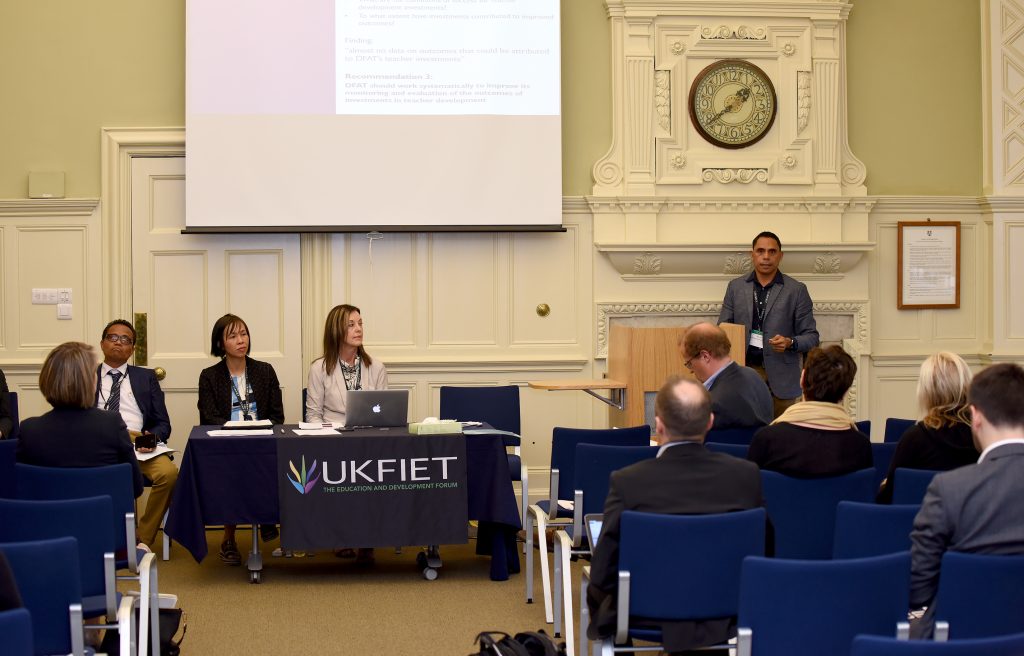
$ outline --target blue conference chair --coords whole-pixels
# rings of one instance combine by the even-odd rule
[[[154,627],[151,636],[154,654],[159,648],[159,598],[155,555],[136,550],[135,499],[130,465],[124,463],[97,467],[75,468],[43,467],[17,463],[16,474],[18,496],[23,499],[46,500],[72,499],[102,495],[110,496],[113,504],[114,542],[118,555],[124,554],[126,559],[117,561],[117,568],[127,568],[130,574],[119,576],[121,580],[137,581],[143,612],[140,626],[144,635],[150,623]]]
[[[754,427],[750,428],[736,428],[713,430],[709,431],[705,438],[705,442],[712,442],[722,444],[737,444],[749,446],[754,434],[763,427]]]
[[[0,498],[14,498],[16,494],[15,468],[16,458],[17,441],[13,439],[7,439],[5,440],[0,440]]]
[[[568,524],[572,517],[571,501],[574,495],[573,485],[576,446],[581,443],[620,446],[650,446],[650,429],[647,425],[618,429],[579,429],[555,427],[552,433],[552,447],[550,464],[549,497],[529,506],[524,524],[526,544],[526,603],[533,603],[533,527],[536,522],[538,551],[540,555],[542,582],[546,622],[554,623],[551,599],[551,583],[548,573],[546,528],[548,524]]]
[[[588,543],[584,523],[585,515],[602,513],[610,484],[610,477],[613,472],[640,461],[656,457],[658,450],[657,446],[641,446],[637,447],[579,444],[576,449],[574,483],[573,519],[571,524],[560,527],[554,534],[554,595],[553,599],[554,617],[554,634],[559,637],[562,632],[562,620],[564,620],[566,643],[571,645],[573,641],[571,581],[570,561],[573,555],[589,555],[593,546]]]
[[[440,403],[439,418],[444,419],[453,419],[463,421],[478,421],[486,423],[498,430],[513,434],[501,436],[504,446],[513,450],[507,457],[512,480],[521,484],[521,521],[525,526],[529,497],[528,471],[521,454],[521,428],[519,387],[514,385],[507,386],[481,386],[473,387],[441,386],[440,391]]]
[[[837,505],[833,551],[833,559],[861,558],[905,551],[909,551],[911,546],[910,535],[915,517],[919,509],[919,505],[885,505],[847,501],[842,501]]]
[[[660,643],[662,636],[660,630],[633,628],[629,623],[633,616],[657,621],[718,619],[737,615],[742,566],[746,558],[764,554],[766,518],[764,508],[728,513],[704,515],[666,515],[626,511],[622,513],[620,528],[620,544],[616,635],[602,642],[602,654],[633,652],[634,647],[626,644],[628,639]],[[585,615],[581,617],[581,637],[586,631],[588,619]],[[581,656],[586,653],[584,644],[580,650]]]
[[[873,442],[871,445],[873,461],[873,466],[876,472],[875,481],[876,490],[880,488],[882,483],[888,474],[889,467],[898,444],[893,442],[887,442],[877,443]]]
[[[946,552],[942,560],[938,590],[934,601],[935,638],[939,640],[989,637],[1024,632],[1024,555],[992,555]]]
[[[863,420],[855,422],[857,430],[864,434],[870,438],[871,436],[871,429],[872,423],[870,419],[868,420]]]
[[[737,648],[737,656],[804,656],[848,653],[854,638],[858,633],[909,638],[909,626],[906,621],[909,598],[910,553],[900,553],[860,559],[822,561],[790,560],[749,557],[743,563],[740,588]]]
[[[915,420],[911,419],[887,418],[884,431],[884,442],[895,443],[899,441],[905,431],[915,424]]]
[[[761,470],[765,503],[775,531],[775,556],[782,558],[826,559],[832,558],[836,509],[838,502],[846,500],[870,503],[874,498],[874,469],[867,469],[841,476],[815,479],[798,479],[770,471]]]
[[[73,536],[46,540],[0,544],[0,550],[8,560],[23,601],[32,618],[33,640],[36,654],[72,654],[79,656],[84,654],[84,630],[95,625],[83,625],[81,587],[77,541]],[[125,598],[117,613],[121,654],[133,654],[135,645],[133,619],[130,599]]]
[[[81,579],[83,616],[88,619],[104,615],[110,618],[116,617],[117,607],[114,550],[114,532],[112,514],[112,503],[108,495],[89,498],[47,501],[0,499],[0,542],[20,542],[72,537],[77,539]]]
[[[855,637],[849,656],[1019,656],[1024,653],[1024,632],[1011,635],[992,638],[958,640],[946,642],[937,642],[925,640],[915,640],[911,641],[863,635]]]
[[[10,656],[34,656],[33,630],[30,612],[23,607],[0,612],[0,634],[2,638],[4,653]]]
[[[749,449],[749,445],[743,444],[720,443],[712,442],[705,442],[704,446],[710,451],[727,454],[745,460]]]
[[[932,470],[925,470],[899,467],[894,471],[893,498],[893,504],[914,504],[921,505],[928,487],[935,475],[940,472]]]

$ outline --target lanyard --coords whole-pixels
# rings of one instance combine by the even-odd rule
[[[243,373],[247,393],[245,399],[242,399],[234,378],[229,374],[229,380],[231,384],[232,390],[238,402],[239,407],[242,413],[242,420],[249,421],[253,419],[250,413],[251,404],[248,393],[250,387],[249,380],[247,376],[247,366]]]
[[[765,318],[768,308],[768,302],[772,290],[770,285],[767,289],[763,302],[758,299],[757,289],[754,290],[754,302],[758,309],[757,315],[759,323],[763,329],[764,318]]]

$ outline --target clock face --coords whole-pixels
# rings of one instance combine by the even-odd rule
[[[693,81],[689,96],[689,109],[692,123],[701,136],[714,145],[726,148],[742,148],[757,142],[768,132],[774,120],[777,108],[775,90],[769,78],[758,66],[742,60],[721,60],[705,68]]]

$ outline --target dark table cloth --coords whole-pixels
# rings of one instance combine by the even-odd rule
[[[208,555],[205,525],[234,524],[275,524],[279,522],[276,440],[293,435],[291,427],[274,427],[275,435],[215,437],[207,435],[208,430],[221,428],[217,426],[197,426],[192,429],[182,460],[165,527],[166,534],[186,548],[199,563]],[[515,534],[521,529],[520,516],[512,487],[506,452],[500,435],[466,435],[468,519],[478,520],[477,554],[491,556],[491,580],[506,580],[520,568]],[[375,430],[358,430],[344,435],[373,435]],[[391,435],[408,434],[402,429],[392,429]]]

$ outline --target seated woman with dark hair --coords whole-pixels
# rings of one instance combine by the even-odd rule
[[[893,475],[897,467],[944,471],[975,463],[980,456],[973,439],[967,391],[973,376],[969,367],[960,356],[949,352],[939,352],[929,357],[922,363],[917,388],[917,398],[923,417],[902,435],[893,455],[888,472],[876,499],[878,503],[891,503],[893,494]]]
[[[837,476],[872,467],[873,461],[869,438],[856,429],[855,423],[841,404],[856,375],[856,363],[841,347],[833,345],[825,348],[813,348],[806,357],[801,378],[804,400],[791,406],[768,426],[756,433],[749,447],[748,459],[758,464],[760,468],[799,478],[813,478]]]
[[[27,464],[54,467],[87,467],[123,463],[129,463],[132,469],[135,497],[141,495],[144,488],[143,478],[126,425],[119,414],[95,408],[97,358],[91,346],[81,342],[68,342],[55,347],[46,357],[39,375],[40,390],[53,409],[41,416],[24,419],[21,423],[16,455],[18,461]]]

